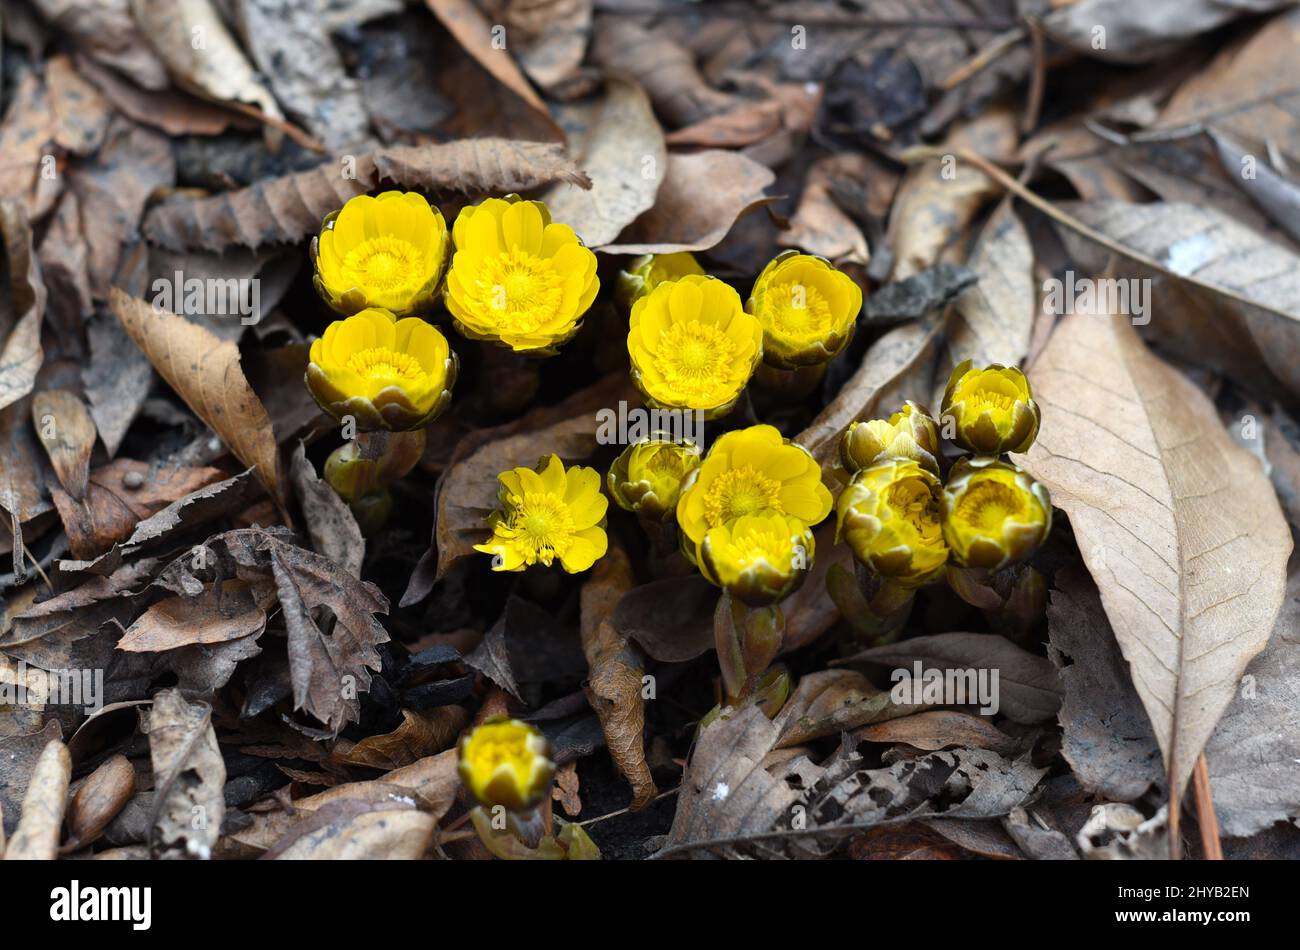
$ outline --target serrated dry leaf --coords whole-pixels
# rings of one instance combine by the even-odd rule
[[[210,332],[174,314],[128,296],[115,288],[111,295],[111,306],[126,330],[161,375],[200,419],[212,429],[245,465],[256,468],[258,478],[274,498],[282,499],[278,452],[269,417],[241,371],[238,347],[232,342],[219,340]]]
[[[1163,752],[1173,795],[1179,799],[1195,764],[1249,660],[1264,647],[1282,599],[1291,534],[1269,482],[1252,455],[1230,443],[1209,400],[1186,379],[1147,351],[1125,318],[1075,314],[1061,323],[1029,373],[1043,417],[1042,429],[1023,463],[1051,490],[1053,504],[1068,514],[1080,551],[1101,592],[1102,600]]]
[[[554,220],[567,223],[588,246],[610,245],[639,215],[653,206],[667,167],[667,152],[660,128],[644,92],[632,82],[617,78],[607,80],[605,93],[582,140],[571,142],[570,149],[592,181],[587,191],[574,184],[557,184],[543,196]]]
[[[148,833],[148,845],[152,858],[173,858],[208,859],[216,842],[225,812],[223,793],[226,770],[211,721],[212,709],[205,703],[188,703],[178,689],[167,689],[155,695],[148,716],[147,734],[153,771],[154,791]]]
[[[0,409],[7,408],[31,392],[44,357],[40,337],[47,296],[34,250],[31,228],[20,202],[0,199],[0,235],[3,239],[4,264],[0,271],[0,331],[5,339],[0,349]]]
[[[580,601],[581,617],[580,632],[589,670],[584,688],[588,701],[600,719],[610,754],[620,771],[632,786],[633,798],[630,808],[638,810],[651,804],[658,792],[646,761],[644,736],[645,716],[643,689],[644,662],[639,650],[613,625],[611,617],[616,606],[634,582],[626,552],[612,545],[606,556],[596,563],[588,580],[583,584]],[[566,806],[571,817],[578,813]],[[571,798],[577,800],[575,786]]]
[[[53,739],[46,744],[32,770],[17,826],[6,847],[4,860],[53,860],[57,854],[63,820],[67,805],[67,795],[71,774],[71,761],[67,747],[60,739]]]
[[[666,171],[654,206],[640,216],[611,243],[597,248],[605,253],[636,254],[707,250],[720,243],[741,216],[776,200],[764,192],[776,179],[771,170],[739,153],[717,150],[705,150],[689,154],[669,154]]]
[[[354,163],[327,163],[312,169],[262,181],[242,189],[210,197],[167,201],[152,209],[144,220],[144,234],[152,241],[176,251],[194,247],[217,252],[233,245],[255,249],[274,243],[294,243],[318,232],[323,218],[342,207],[346,200],[385,184],[429,192],[457,192],[469,195],[522,192],[560,180],[584,187],[591,184],[557,144],[481,138],[430,146],[399,146],[356,157]]]
[[[76,501],[83,501],[87,490],[90,459],[97,433],[92,419],[85,406],[75,394],[66,390],[48,390],[36,393],[31,402],[33,424],[64,490]]]
[[[307,530],[318,553],[342,565],[355,577],[360,578],[365,554],[365,540],[349,507],[329,485],[317,475],[300,441],[290,462],[290,480],[303,511]]]

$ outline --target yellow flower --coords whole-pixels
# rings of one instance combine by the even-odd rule
[[[511,811],[525,811],[536,806],[548,792],[556,766],[550,759],[550,747],[542,733],[530,724],[505,717],[492,717],[474,729],[460,742],[458,769],[462,782],[479,803],[488,807],[500,805]]]
[[[503,199],[490,198],[461,210],[452,229],[456,248],[446,282],[445,300],[460,332],[470,338],[491,341],[520,352],[547,356],[576,333],[599,288],[596,258],[569,226],[552,222],[546,204],[510,195]]]
[[[800,520],[770,510],[752,515],[746,515],[708,530],[700,550],[701,571],[708,580],[726,589],[733,597],[751,607],[769,606],[791,594],[803,583],[814,558],[814,540],[811,530]]]
[[[620,304],[629,310],[636,299],[653,290],[656,285],[668,280],[678,280],[688,275],[704,276],[705,272],[690,252],[683,251],[667,254],[647,254],[634,259],[625,271],[620,272],[616,288],[616,295]]]
[[[312,343],[306,375],[307,387],[323,410],[340,421],[350,414],[361,431],[389,430],[398,431],[422,428],[441,412],[449,402],[458,371],[457,359],[440,330],[418,318],[395,319],[389,311],[371,308],[329,325],[323,335]]]
[[[911,459],[894,458],[881,461],[859,471],[841,494],[837,506],[837,542],[842,540],[850,546],[857,560],[881,576],[906,589],[920,587],[932,580],[943,568],[949,556],[941,526],[939,509],[941,486],[938,477]]]
[[[911,458],[935,475],[939,475],[938,456],[940,444],[938,429],[933,419],[920,407],[910,401],[888,418],[853,423],[845,432],[840,445],[841,462],[851,474],[883,458]]]
[[[850,277],[822,258],[786,250],[766,266],[754,284],[746,309],[758,318],[764,330],[764,361],[771,366],[787,370],[826,363],[844,349],[851,338],[862,303],[862,290]]]
[[[487,519],[494,533],[474,549],[494,556],[493,570],[518,571],[539,562],[548,566],[558,559],[565,572],[574,573],[586,570],[606,553],[608,541],[604,528],[608,502],[600,490],[601,477],[594,469],[578,466],[565,469],[559,457],[553,454],[540,461],[536,470],[522,467],[499,473],[498,499],[501,507]]]
[[[627,341],[633,381],[653,408],[702,410],[707,418],[715,418],[731,410],[746,386],[762,354],[762,330],[757,320],[744,311],[738,294],[728,284],[711,277],[689,275],[679,280],[662,282],[633,304]]]
[[[1021,468],[990,457],[960,460],[952,469],[942,495],[943,534],[951,551],[952,561],[958,566],[997,570],[1028,558],[1044,541],[1050,529],[1052,510],[1048,490]]]
[[[700,465],[701,455],[699,447],[689,442],[677,442],[657,435],[644,441],[631,445],[620,454],[609,470],[607,480],[609,492],[619,506],[653,519],[666,521],[673,517],[683,482]]]
[[[697,556],[709,529],[725,525],[741,517],[769,511],[799,519],[809,527],[825,519],[833,504],[831,494],[822,483],[820,466],[804,448],[785,439],[774,426],[760,425],[726,433],[715,442],[701,466],[688,480],[678,503],[677,518],[683,537],[683,551]]]
[[[433,306],[447,254],[447,228],[440,211],[419,194],[389,190],[374,197],[362,195],[350,199],[341,210],[328,216],[310,250],[314,268],[314,285],[324,300],[335,310],[347,316],[372,307],[385,308],[399,317],[427,313]]]
[[[966,449],[981,454],[996,455],[1006,452],[1024,453],[1032,443],[1039,428],[1040,411],[1033,399],[1029,381],[1019,369],[992,364],[983,369],[973,369],[968,359],[954,369],[943,397],[941,423],[952,426],[953,440]]]

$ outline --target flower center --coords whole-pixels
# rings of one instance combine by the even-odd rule
[[[1007,380],[986,378],[965,394],[966,414],[968,418],[976,419],[987,410],[995,415],[1009,415],[1020,398],[1020,394],[1016,387]]]
[[[408,354],[396,352],[381,346],[358,351],[348,358],[346,365],[348,369],[367,379],[390,379],[401,382],[410,382],[420,380],[426,376],[424,369],[416,358]]]
[[[562,556],[568,549],[574,537],[573,519],[568,507],[559,496],[546,492],[527,492],[515,506],[509,518],[509,525],[514,533],[516,541],[524,551],[526,560],[530,563],[536,559],[549,565],[555,556]]]
[[[668,387],[687,401],[710,394],[726,376],[736,351],[735,343],[715,325],[691,321],[687,323],[676,323],[662,332],[659,343],[660,358],[658,367]]]
[[[833,329],[834,317],[829,302],[816,288],[802,283],[790,282],[772,287],[766,296],[767,311],[773,329],[784,335],[799,337],[822,337]]]
[[[481,299],[486,300],[486,308],[496,319],[502,328],[524,333],[536,331],[554,318],[563,301],[563,281],[550,259],[538,257],[517,248],[486,260],[475,285]]]
[[[733,536],[726,555],[729,560],[742,570],[757,563],[780,564],[784,565],[791,562],[792,546],[789,535],[772,530],[756,529],[740,536]]]
[[[423,282],[426,266],[425,255],[408,241],[389,235],[383,235],[359,244],[347,253],[343,264],[345,271],[355,285],[377,291],[390,291]]]
[[[784,513],[779,500],[780,483],[755,470],[752,466],[745,465],[724,472],[711,482],[703,500],[705,518],[709,528],[725,524],[733,519],[767,510]]]
[[[995,533],[1000,531],[1004,522],[1024,512],[1026,504],[1020,493],[1009,486],[993,481],[980,481],[970,486],[959,501],[955,513],[958,518],[982,533]]]
[[[910,478],[894,483],[888,492],[888,503],[892,510],[909,523],[921,540],[937,539],[941,534],[941,528],[937,501],[926,484],[918,479]]]

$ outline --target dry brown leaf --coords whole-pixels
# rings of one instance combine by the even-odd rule
[[[592,23],[592,0],[487,0],[485,10],[492,23],[504,25],[510,46],[524,72],[543,89],[562,92],[565,85],[575,78],[585,54]]]
[[[5,338],[0,353],[0,410],[8,407],[31,392],[44,357],[40,336],[47,297],[33,245],[31,228],[21,205],[15,200],[0,200],[0,235],[4,243],[4,265],[0,273],[0,334]]]
[[[557,144],[483,138],[422,147],[400,146],[357,157],[354,164],[327,163],[312,169],[262,181],[242,189],[210,197],[167,201],[152,209],[143,222],[147,239],[176,251],[194,247],[218,252],[233,245],[255,249],[274,243],[295,243],[318,232],[323,217],[339,209],[347,200],[387,182],[417,191],[470,194],[524,192],[559,180],[586,187],[591,183]]]
[[[520,70],[513,57],[508,32],[503,46],[494,33],[494,24],[489,22],[482,11],[470,0],[426,0],[427,5],[438,19],[457,40],[463,49],[499,82],[527,104],[552,127],[559,131],[546,105]]]
[[[984,718],[952,710],[931,710],[859,728],[853,733],[854,739],[882,743],[903,743],[925,751],[935,751],[949,747],[983,748],[1007,755],[1016,753],[1021,747],[1020,743],[998,729]]]
[[[572,818],[578,817],[582,809],[582,803],[580,795],[580,781],[577,769],[577,760],[573,760],[560,767],[556,772],[554,784],[552,790],[552,800],[560,804],[566,815]]]
[[[423,758],[445,750],[455,742],[460,733],[469,722],[469,713],[460,705],[448,705],[420,711],[401,710],[403,720],[394,731],[385,734],[368,736],[346,749],[335,749],[331,760],[343,764],[391,771],[413,764]]]
[[[75,394],[66,390],[47,390],[35,394],[31,401],[33,424],[64,490],[76,501],[83,500],[87,490],[90,459],[97,433],[93,422],[85,406]]]
[[[256,638],[264,631],[267,619],[266,610],[274,600],[273,592],[267,584],[255,585],[237,579],[228,579],[198,597],[172,596],[151,606],[125,631],[116,648],[128,652],[162,652],[196,644],[213,645],[249,637]]]
[[[1292,538],[1270,483],[1251,454],[1231,444],[1210,401],[1193,384],[1147,351],[1125,318],[1077,314],[1064,319],[1029,373],[1043,416],[1043,427],[1024,464],[1051,489],[1053,503],[1067,514],[1161,746],[1174,796],[1179,799],[1195,764],[1250,658],[1264,648],[1282,599]]]
[[[300,441],[290,462],[290,480],[303,511],[307,531],[317,552],[342,565],[355,577],[360,578],[365,554],[365,540],[349,507],[329,485],[317,475]]]
[[[56,857],[64,815],[67,805],[67,795],[71,774],[71,761],[66,745],[58,738],[46,744],[32,771],[17,826],[6,847],[5,860],[52,860]]]
[[[111,296],[112,308],[127,331],[161,375],[201,420],[210,427],[245,465],[256,468],[258,478],[274,498],[282,499],[278,452],[269,417],[241,371],[238,347],[232,342],[218,340],[212,333],[174,314],[128,296],[115,288]]]
[[[580,141],[571,141],[570,148],[591,180],[591,187],[585,190],[574,184],[558,184],[543,196],[554,220],[568,224],[589,247],[612,243],[625,227],[653,205],[667,166],[667,154],[661,130],[644,92],[632,82],[617,78],[607,79],[605,97],[595,109],[591,124]]]
[[[226,770],[211,721],[212,710],[207,704],[187,702],[178,689],[167,689],[155,695],[148,716],[147,729],[154,782],[154,793],[148,833],[148,844],[152,858],[175,858],[208,859],[217,840],[225,810],[223,795]]]
[[[866,179],[876,172],[875,165],[865,156],[854,153],[841,153],[818,160],[811,168],[796,210],[790,219],[788,229],[782,231],[778,241],[782,246],[797,248],[809,253],[824,257],[839,265],[848,264],[866,265],[871,258],[866,239],[858,225],[840,206],[834,197],[835,189],[848,180],[865,187]]]
[[[274,850],[267,853],[268,858],[286,860],[415,860],[425,857],[437,834],[437,821],[430,815],[411,806],[391,801],[371,806],[355,802],[344,802],[322,808],[290,833],[288,840],[276,844]]]
[[[52,742],[61,741],[62,731],[58,721],[50,720],[33,732],[10,734],[0,730],[0,822],[0,836],[11,835],[16,828],[22,809],[22,803],[28,789],[33,770],[47,745]],[[0,727],[5,722],[0,718]]]
[[[151,90],[139,86],[91,60],[78,57],[77,70],[97,87],[116,109],[136,122],[152,126],[172,136],[195,135],[217,135],[232,127],[254,127],[256,122],[242,115],[175,89]]]
[[[665,175],[655,205],[625,229],[614,243],[597,248],[606,253],[637,254],[708,250],[720,242],[742,215],[777,200],[764,194],[775,178],[771,170],[740,154],[721,150],[705,150],[689,154],[669,154]]]
[[[130,0],[33,0],[33,5],[48,23],[67,34],[75,45],[87,56],[130,77],[134,82],[148,89],[159,90],[169,85],[166,67],[152,52],[146,39],[136,25],[130,9]]]
[[[615,626],[611,620],[615,607],[634,582],[631,567],[623,548],[612,546],[605,557],[598,561],[582,588],[580,633],[589,671],[584,689],[588,700],[600,719],[611,757],[633,789],[632,810],[639,810],[654,801],[657,789],[646,761],[644,736],[645,716],[643,689],[644,662],[639,650]],[[562,799],[569,814],[576,817],[577,811],[569,807],[569,800],[576,800],[576,786],[571,799]]]
[[[769,98],[753,101],[742,101],[728,111],[708,117],[696,123],[675,130],[666,136],[666,143],[673,147],[743,148],[763,141],[782,130],[787,110],[779,99]]]
[[[103,763],[82,782],[69,803],[67,816],[68,838],[61,850],[65,853],[79,850],[93,843],[134,795],[136,788],[136,770],[125,756],[116,754]]]
[[[20,82],[11,99],[0,128],[0,199],[16,199],[21,202],[31,220],[36,220],[52,207],[62,189],[63,179],[49,146],[56,129],[56,121],[45,88],[35,74],[29,72]]]
[[[69,57],[61,55],[49,60],[46,65],[46,78],[51,109],[55,122],[53,140],[59,147],[75,155],[87,155],[93,153],[102,143],[113,111],[97,89],[78,73]]]
[[[799,680],[797,687],[775,720],[779,735],[774,747],[786,749],[799,746],[813,739],[856,729],[864,725],[910,715],[926,707],[917,705],[893,703],[889,692],[875,688],[860,672],[830,669],[806,675]]]
[[[264,85],[209,0],[130,0],[133,16],[140,29],[175,81],[189,91],[217,102],[237,102],[255,106],[268,117],[282,119],[283,115],[274,96]],[[267,143],[278,142],[278,134],[267,128]]]

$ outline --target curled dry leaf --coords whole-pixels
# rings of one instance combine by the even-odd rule
[[[136,788],[136,770],[125,756],[116,754],[100,765],[81,784],[72,798],[67,811],[68,839],[61,850],[66,853],[82,849],[94,842],[134,795]]]
[[[5,860],[52,860],[56,857],[63,820],[67,805],[67,795],[71,774],[71,761],[66,745],[59,739],[53,739],[46,744],[32,770],[17,826],[6,847]]]
[[[935,751],[947,748],[975,748],[988,749],[1003,755],[1012,755],[1020,750],[1021,744],[982,718],[951,710],[930,710],[862,727],[854,731],[854,739],[880,743],[903,743],[925,751]]]
[[[633,789],[632,810],[644,808],[654,800],[657,790],[646,761],[644,736],[645,714],[643,690],[644,662],[639,649],[618,631],[611,618],[616,606],[633,584],[632,570],[626,554],[621,548],[611,547],[606,556],[598,562],[582,588],[580,632],[589,670],[584,688],[588,701],[599,716],[607,745],[616,764]],[[578,814],[566,805],[566,809],[571,816]],[[570,799],[576,802],[576,787]]]
[[[644,92],[636,84],[624,79],[607,79],[605,96],[595,110],[585,136],[570,146],[592,183],[586,191],[575,184],[557,184],[543,196],[554,220],[568,224],[588,246],[608,245],[642,213],[653,207],[667,164],[667,154],[660,128]]]
[[[640,216],[611,243],[597,248],[607,253],[636,254],[707,250],[718,244],[742,215],[776,200],[764,193],[776,178],[771,170],[738,153],[721,150],[705,150],[689,154],[669,154],[667,168],[654,206]]]
[[[259,479],[275,499],[282,499],[278,452],[269,417],[241,371],[238,347],[232,342],[218,340],[212,333],[174,314],[128,296],[115,288],[111,296],[112,308],[128,333],[163,377],[201,420],[213,430],[245,465],[256,468]]]
[[[40,332],[47,296],[33,247],[32,232],[25,213],[17,200],[0,200],[0,235],[3,239],[4,266],[0,273],[0,333],[5,340],[0,347],[0,409],[10,406],[31,392],[43,360]]]
[[[340,166],[330,162],[312,169],[262,181],[249,187],[206,198],[172,200],[154,207],[145,218],[144,233],[149,240],[175,250],[199,248],[217,252],[234,245],[256,249],[269,244],[297,242],[319,230],[323,217],[339,209],[347,200],[389,182],[398,187],[429,192],[456,192],[470,194],[524,192],[559,180],[586,187],[591,183],[556,144],[483,138],[423,147],[399,146],[364,155]]]
[[[33,424],[64,490],[75,501],[82,501],[87,493],[90,460],[96,436],[95,426],[85,406],[75,394],[66,390],[50,390],[37,393],[31,400]]]
[[[1180,798],[1195,764],[1249,660],[1264,648],[1281,603],[1292,544],[1288,526],[1267,477],[1250,454],[1230,442],[1209,400],[1192,383],[1148,352],[1124,317],[1075,314],[1060,324],[1030,373],[1043,417],[1042,430],[1023,463],[1051,490],[1053,504],[1068,514],[1080,551],[1101,592],[1101,598],[1163,752],[1173,795]]]
[[[894,703],[889,693],[878,689],[859,672],[847,670],[823,670],[801,677],[795,690],[775,720],[780,732],[775,748],[794,748],[814,739],[853,730],[865,725],[911,714],[925,707],[906,703]]]
[[[225,810],[223,794],[226,770],[211,721],[211,707],[202,703],[188,703],[178,689],[168,689],[156,694],[147,716],[147,733],[153,772],[154,792],[148,832],[148,846],[152,858],[209,858],[218,836]]]
[[[274,593],[268,585],[251,585],[242,580],[228,579],[197,597],[178,596],[165,599],[149,607],[125,632],[117,644],[117,649],[129,652],[162,652],[196,644],[213,645],[249,637],[257,638],[264,631],[267,619],[266,610],[274,602]]]
[[[402,722],[390,733],[368,736],[346,749],[335,749],[332,759],[343,764],[390,771],[411,765],[421,759],[446,749],[455,742],[460,733],[469,724],[469,715],[463,706],[449,705],[421,711],[402,710]]]
[[[329,485],[317,475],[300,441],[294,452],[290,465],[290,480],[303,511],[306,527],[316,552],[342,565],[355,577],[360,578],[365,552],[365,540],[349,507]]]
[[[169,135],[217,135],[232,127],[253,126],[255,121],[237,113],[175,89],[167,88],[159,90],[145,89],[87,58],[77,57],[77,70],[98,89],[114,108],[135,122],[151,126]]]

